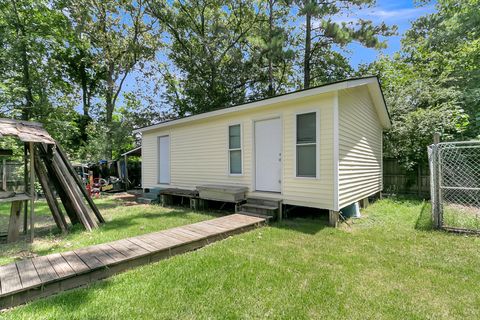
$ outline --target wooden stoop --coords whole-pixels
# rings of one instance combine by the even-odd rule
[[[254,196],[256,197],[247,197],[246,203],[242,204],[238,213],[246,215],[253,216],[266,219],[268,221],[274,219],[281,220],[282,216],[282,200],[273,198],[261,197]]]

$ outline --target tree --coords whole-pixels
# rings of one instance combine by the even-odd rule
[[[480,136],[480,89],[480,67],[479,25],[480,17],[478,9],[479,1],[460,1],[440,0],[436,5],[436,12],[417,19],[402,39],[402,49],[392,58],[383,57],[359,73],[379,74],[393,122],[393,129],[384,135],[385,156],[398,158],[407,169],[412,169],[427,161],[426,147],[432,143],[433,132],[440,132],[443,140],[463,140]]]
[[[435,4],[436,12],[417,19],[402,41],[403,47],[402,55],[405,60],[414,65],[423,78],[433,80],[440,90],[456,92],[458,98],[455,102],[456,107],[465,111],[469,118],[470,124],[462,134],[466,137],[480,137],[480,19],[480,0],[440,0]]]
[[[344,22],[338,23],[332,20],[330,16],[347,13],[353,14],[354,9],[362,8],[364,6],[370,6],[374,4],[376,0],[319,1],[315,0],[297,0],[297,4],[299,8],[299,16],[305,16],[303,59],[303,88],[309,88],[312,83],[317,83],[328,74],[329,62],[333,62],[335,67],[340,57],[340,68],[332,67],[336,71],[329,74],[334,75],[341,71],[339,75],[343,77],[345,71],[350,71],[345,61],[338,52],[333,52],[333,46],[337,46],[343,48],[354,40],[367,47],[379,49],[386,46],[385,42],[380,40],[378,36],[388,36],[393,35],[396,29],[395,27],[390,28],[384,23],[375,26],[371,21],[359,19],[354,22]],[[312,69],[313,61],[315,61],[315,65],[323,65],[321,69],[317,68],[319,77],[312,77]]]
[[[293,35],[294,27],[288,26],[291,21],[292,16],[290,14],[291,5],[288,0],[265,0],[259,2],[261,17],[258,21],[258,27],[249,37],[250,52],[254,58],[255,66],[259,69],[255,73],[261,75],[258,82],[252,83],[252,98],[262,98],[275,96],[276,94],[283,93],[292,86],[293,67],[294,65],[296,40]]]
[[[134,2],[121,0],[109,0],[103,1],[89,0],[69,1],[66,7],[76,29],[89,47],[89,54],[83,56],[96,55],[87,61],[97,64],[90,68],[101,74],[101,94],[105,104],[101,114],[103,120],[106,140],[104,156],[108,159],[112,159],[113,132],[115,128],[114,114],[116,105],[124,86],[125,81],[135,70],[141,64],[154,59],[159,45],[159,38],[151,35],[151,31],[156,22],[154,19],[147,19],[145,15],[145,4],[143,0],[139,0]],[[78,66],[78,70],[82,73],[82,66]],[[86,62],[80,59],[80,63]]]
[[[426,147],[432,143],[433,132],[441,132],[444,140],[450,140],[463,134],[469,125],[468,117],[459,104],[461,97],[458,91],[447,88],[441,87],[442,79],[424,77],[423,71],[417,68],[417,65],[404,60],[400,54],[396,54],[393,58],[384,57],[367,67],[361,67],[359,74],[376,74],[380,77],[386,101],[391,117],[393,126],[384,136],[384,157],[395,158],[408,170],[412,170],[427,162]]]
[[[67,45],[67,40],[71,31],[67,19],[57,8],[55,4],[49,1],[13,0],[0,2],[0,106],[2,116],[12,118],[27,120],[33,120],[42,122],[52,136],[70,151],[73,146],[71,141],[78,131],[75,122],[76,114],[74,110],[76,97],[72,85],[65,81],[62,65],[55,58],[55,53]]]
[[[50,96],[69,92],[68,88],[58,77],[55,71],[57,66],[52,58],[52,53],[59,47],[63,45],[64,33],[66,22],[63,16],[55,10],[50,8],[48,1],[38,1],[24,0],[16,1],[12,0],[0,2],[0,44],[2,49],[0,55],[0,75],[1,79],[0,96],[0,101],[5,112],[11,116],[28,120],[42,114],[42,108],[52,103]]]
[[[248,42],[247,37],[256,27],[260,14],[256,12],[253,1],[235,0],[231,1],[217,0],[210,1],[202,0],[188,2],[179,0],[172,1],[152,0],[149,3],[149,11],[152,16],[158,19],[167,32],[170,43],[168,54],[169,62],[165,65],[164,74],[166,85],[165,100],[170,104],[177,115],[181,116],[208,111],[244,102],[246,98],[246,90],[248,86],[258,80],[257,75],[252,72],[253,61],[246,53]]]

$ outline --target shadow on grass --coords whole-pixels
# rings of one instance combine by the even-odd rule
[[[434,230],[432,221],[431,216],[430,205],[429,207],[428,202],[424,201],[418,217],[417,218],[415,225],[415,229],[417,230],[426,231],[430,231]]]
[[[276,222],[271,224],[272,227],[285,230],[290,230],[306,234],[314,235],[326,228],[328,228],[328,219],[318,218],[313,219],[311,218],[295,218],[291,219],[286,219],[280,222]]]
[[[134,225],[139,224],[134,221],[138,219],[143,219],[150,220],[162,218],[169,218],[181,220],[190,221],[190,219],[187,214],[192,212],[191,210],[175,208],[175,210],[166,212],[150,213],[146,214],[142,213],[131,215],[126,216],[109,221],[106,222],[101,228],[104,230],[116,229],[121,228],[127,228]],[[219,216],[214,213],[200,212],[195,212],[196,214],[208,216],[206,217],[210,218],[214,218]]]

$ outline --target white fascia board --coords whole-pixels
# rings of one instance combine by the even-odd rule
[[[243,111],[255,108],[260,108],[270,106],[275,104],[309,97],[317,95],[355,87],[365,85],[374,84],[378,84],[376,77],[369,77],[367,78],[349,80],[319,87],[283,95],[276,97],[265,99],[260,101],[243,104],[238,106],[221,109],[201,114],[186,117],[175,120],[168,121],[147,127],[137,129],[132,132],[139,133],[172,126],[176,125],[224,115],[235,112]]]

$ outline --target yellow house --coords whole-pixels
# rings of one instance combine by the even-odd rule
[[[337,82],[232,107],[164,122],[135,130],[142,135],[142,188],[177,188],[193,190],[202,185],[239,186],[249,188],[245,196],[281,199],[283,204],[327,209],[335,212],[382,190],[382,131],[390,128],[391,124],[379,82],[375,76]]]

